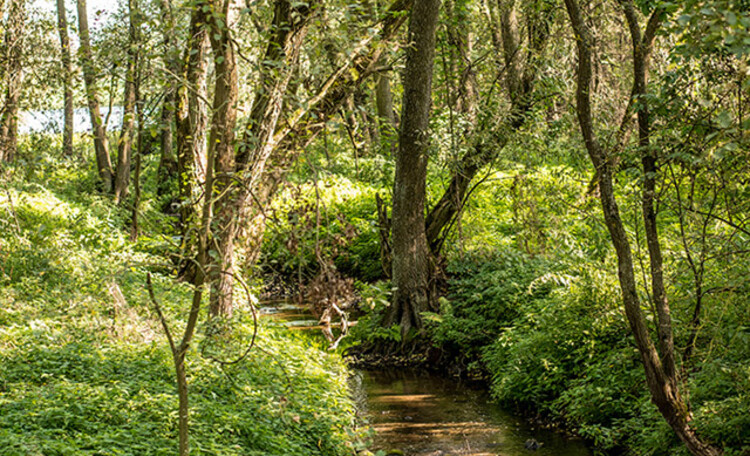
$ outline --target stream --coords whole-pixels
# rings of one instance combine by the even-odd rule
[[[359,414],[376,432],[371,451],[398,449],[406,456],[515,456],[532,454],[551,456],[590,456],[590,452],[581,441],[567,438],[561,434],[535,427],[523,419],[504,410],[492,402],[487,392],[468,383],[445,377],[420,369],[394,369],[377,371],[355,371],[350,383]],[[292,330],[316,330],[317,322],[307,307],[285,301],[265,302],[261,312],[281,322]],[[525,448],[533,442],[540,444],[536,451]]]

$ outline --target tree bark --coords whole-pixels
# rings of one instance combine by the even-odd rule
[[[206,97],[207,97],[207,58],[208,38],[205,28],[205,14],[199,6],[192,11],[186,44],[179,73],[176,138],[178,183],[183,257],[180,261],[180,276],[189,279],[194,275],[194,265],[193,260],[197,240],[196,229],[200,221],[198,214],[202,199],[199,183],[203,182],[206,176],[206,132],[208,121]]]
[[[130,179],[132,147],[134,135],[136,93],[136,80],[137,41],[136,22],[137,6],[134,0],[128,0],[129,20],[129,40],[127,52],[127,63],[124,90],[122,126],[118,143],[118,159],[116,169],[114,196],[115,205],[121,203],[127,196]]]
[[[61,60],[63,68],[64,113],[64,121],[62,151],[64,156],[72,156],[73,152],[74,116],[73,89],[73,71],[67,20],[64,0],[57,0],[58,29],[61,43]]]
[[[680,392],[676,378],[674,358],[664,351],[671,338],[671,327],[665,324],[663,312],[668,313],[668,307],[657,312],[659,316],[658,334],[661,356],[652,342],[638,295],[631,249],[616,200],[613,182],[613,158],[602,148],[594,131],[590,97],[593,76],[591,42],[591,33],[576,0],[565,0],[566,7],[576,38],[578,53],[577,100],[577,115],[586,147],[593,164],[599,172],[600,196],[605,222],[618,258],[618,274],[626,315],[642,360],[651,397],[663,417],[692,454],[698,456],[718,456],[721,451],[700,439],[690,425],[691,418],[687,405]],[[639,26],[633,22],[635,11],[626,12],[632,5],[624,2],[626,13],[631,29],[634,45],[634,65],[635,93],[645,93],[645,67],[649,52],[644,52],[646,47],[650,47],[650,41],[644,41],[633,28]],[[653,36],[658,26],[658,15],[663,13],[657,9],[647,27],[646,37]],[[645,143],[644,133],[648,137],[648,130],[643,128],[648,121],[647,117],[639,119],[640,143]],[[644,194],[644,219],[650,218],[648,203],[650,196]],[[652,267],[661,260],[653,257],[654,253],[649,245]],[[656,303],[657,306],[668,306],[664,299]],[[662,338],[668,329],[670,333],[668,338]],[[655,223],[655,218],[645,223]],[[648,184],[643,193],[648,193]],[[657,236],[653,230],[650,236]]]
[[[161,111],[161,129],[160,133],[161,157],[157,174],[159,182],[158,191],[163,194],[169,188],[164,184],[173,177],[178,170],[177,158],[175,158],[173,133],[176,115],[177,84],[181,66],[177,44],[175,25],[175,21],[170,0],[160,0],[159,5],[161,11],[163,24],[164,56],[164,65],[167,70],[163,90],[164,96]]]
[[[430,259],[425,230],[424,209],[426,194],[426,177],[430,137],[429,128],[429,117],[431,105],[432,79],[435,51],[437,25],[441,0],[420,0],[414,4],[410,15],[409,34],[410,47],[407,51],[404,84],[403,107],[393,193],[392,230],[392,281],[395,291],[384,321],[385,326],[399,324],[404,339],[411,328],[419,329],[422,325],[420,312],[427,310],[430,300],[428,285],[430,270]]]
[[[6,81],[6,89],[5,100],[0,121],[0,161],[10,162],[14,160],[17,151],[18,129],[18,106],[23,88],[23,68],[22,64],[24,28],[26,17],[26,7],[25,0],[16,0],[11,2],[8,11],[7,27],[5,31],[6,65],[5,75]]]
[[[216,74],[212,115],[208,149],[208,162],[213,164],[214,182],[212,187],[206,187],[205,197],[208,201],[208,207],[213,213],[211,236],[211,246],[209,251],[210,265],[208,271],[211,287],[209,310],[211,316],[232,317],[233,282],[227,279],[233,274],[234,239],[237,229],[237,215],[225,201],[230,198],[234,188],[235,152],[235,128],[237,116],[238,84],[238,71],[235,52],[230,37],[230,12],[231,0],[208,0],[206,4],[213,13],[209,18],[207,24]]]
[[[262,73],[249,119],[240,142],[236,158],[223,164],[217,160],[217,181],[220,197],[216,199],[215,210],[216,223],[220,231],[215,243],[219,264],[213,269],[210,314],[228,317],[232,313],[233,262],[234,243],[239,233],[239,219],[246,220],[246,205],[259,189],[267,162],[275,147],[274,136],[282,111],[288,87],[295,72],[312,10],[317,4],[313,2],[296,5],[287,0],[276,0],[270,38],[263,59]],[[228,174],[229,179],[222,181],[219,172]]]
[[[383,152],[395,150],[397,144],[398,132],[398,127],[393,105],[392,94],[390,84],[390,78],[387,72],[379,72],[376,78],[376,105],[378,117],[378,125]]]
[[[88,105],[93,134],[98,173],[105,193],[113,191],[113,174],[106,129],[102,119],[98,95],[97,78],[93,60],[87,14],[86,0],[77,0],[80,46],[80,57],[82,65]]]
[[[141,181],[142,159],[144,148],[144,101],[141,94],[142,74],[142,48],[140,15],[138,0],[129,0],[130,24],[130,43],[129,56],[132,60],[132,86],[135,111],[137,123],[137,142],[134,154],[135,165],[134,174],[134,191],[131,218],[131,231],[130,238],[131,242],[135,242],[140,234],[139,213],[141,198]],[[131,125],[131,138],[133,129]]]

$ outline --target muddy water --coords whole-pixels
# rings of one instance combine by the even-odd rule
[[[401,450],[405,456],[515,456],[535,454],[541,456],[590,456],[589,452],[582,442],[568,439],[557,433],[535,428],[522,419],[503,410],[491,402],[487,392],[468,384],[421,370],[400,369],[384,371],[356,371],[351,381],[352,393],[357,402],[360,416],[377,431],[372,450]],[[292,329],[315,328],[317,323],[306,308],[283,302],[264,307],[263,313],[271,315]],[[533,440],[541,446],[535,452],[524,447]]]

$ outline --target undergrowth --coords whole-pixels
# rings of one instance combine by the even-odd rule
[[[180,332],[189,304],[190,286],[173,282],[171,267],[162,254],[172,248],[168,219],[159,213],[160,200],[148,190],[155,188],[156,157],[145,157],[146,192],[142,208],[144,233],[135,244],[128,241],[130,209],[113,207],[110,200],[96,192],[95,175],[77,162],[60,160],[35,150],[33,167],[25,165],[23,153],[16,167],[5,168],[0,198],[0,331],[0,456],[33,455],[175,455],[177,443],[177,399],[171,355],[144,288],[146,272],[154,275],[158,298],[174,331]],[[353,404],[346,385],[348,372],[339,355],[326,353],[317,341],[262,322],[255,347],[241,363],[223,367],[201,356],[201,337],[187,356],[191,406],[191,444],[193,454],[238,455],[352,455],[352,442],[356,440]],[[248,309],[240,309],[236,334],[246,344],[253,330]]]

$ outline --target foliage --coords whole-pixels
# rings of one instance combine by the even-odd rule
[[[191,290],[184,284],[174,285],[166,274],[172,269],[163,263],[163,251],[171,246],[161,234],[164,220],[150,193],[144,202],[144,234],[135,245],[127,242],[127,211],[113,208],[106,198],[80,189],[94,187],[97,178],[74,163],[36,151],[37,164],[31,173],[20,163],[4,170],[7,178],[0,200],[0,364],[0,455],[48,454],[57,455],[174,454],[176,443],[176,395],[172,358],[144,289],[145,271],[154,273],[159,298],[173,327],[178,326]],[[251,455],[350,455],[354,421],[353,404],[347,393],[347,370],[338,356],[325,353],[318,343],[263,323],[255,347],[243,362],[223,367],[201,356],[197,345],[188,356],[191,387],[192,441],[194,454]],[[252,332],[252,322],[246,314],[236,330],[245,347]],[[151,183],[157,167],[152,160],[146,166]]]
[[[468,363],[467,369],[475,371],[481,369],[481,352],[513,321],[519,317],[521,312],[529,302],[541,299],[550,292],[550,283],[532,287],[532,282],[548,268],[544,260],[531,258],[513,249],[504,249],[490,253],[474,252],[452,262],[447,270],[451,274],[449,297],[442,301],[439,315],[433,316],[431,334],[432,340],[456,360],[463,359]]]
[[[492,392],[501,403],[527,411],[534,411],[546,419],[561,422],[602,450],[630,449],[636,454],[680,454],[680,444],[649,401],[638,353],[630,336],[628,326],[620,308],[617,281],[607,272],[612,265],[591,265],[562,273],[544,273],[544,262],[516,253],[505,254],[486,257],[478,255],[453,265],[451,302],[444,301],[441,314],[433,318],[432,336],[434,342],[471,363],[468,367],[485,372],[491,379]],[[746,414],[748,403],[747,362],[728,362],[724,359],[702,367],[690,376],[691,398],[699,432],[716,442],[721,442],[732,455],[748,445]],[[746,349],[737,344],[724,356],[741,357]]]
[[[361,283],[359,292],[361,297],[359,304],[360,315],[355,326],[351,330],[351,336],[344,342],[349,345],[365,344],[384,345],[402,342],[402,337],[400,329],[397,324],[386,328],[381,323],[386,309],[390,304],[390,297],[392,293],[390,282],[383,281],[372,284]]]
[[[290,186],[275,202],[265,235],[261,263],[264,268],[277,274],[296,279],[300,275],[308,281],[320,269],[322,260],[332,259],[339,272],[364,281],[373,281],[381,278],[383,274],[379,256],[379,244],[375,198],[378,189],[366,184],[355,182],[343,177],[333,175],[316,182],[311,182],[298,186]]]

